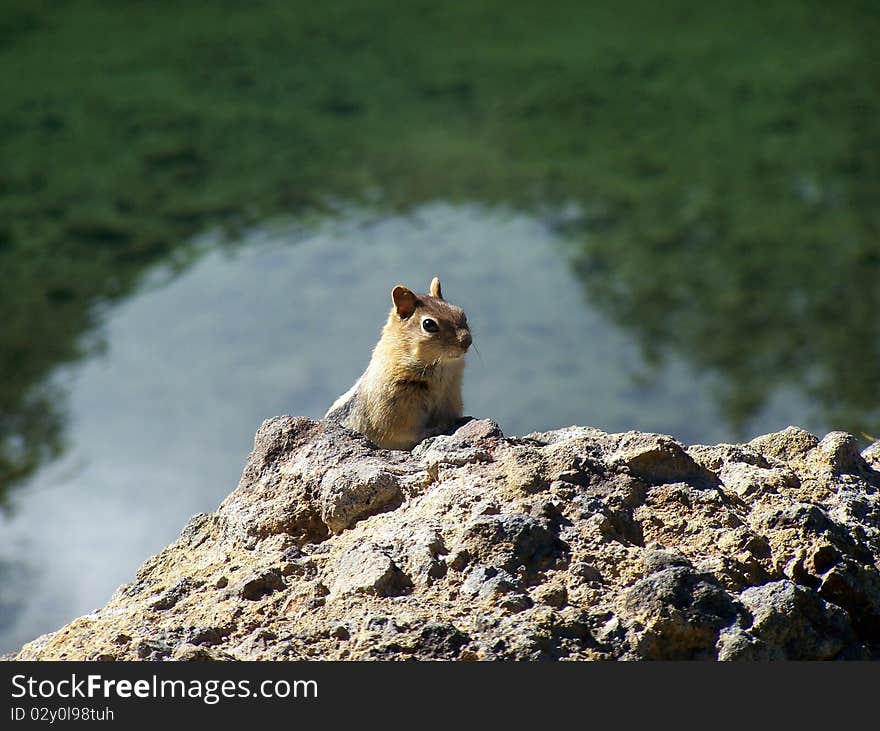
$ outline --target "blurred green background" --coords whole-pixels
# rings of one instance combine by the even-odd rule
[[[131,412],[130,429],[163,431],[180,413],[144,417],[156,392],[140,393],[137,366],[106,370],[93,398],[76,398],[77,369],[123,351],[108,324],[122,303],[149,290],[142,314],[116,329],[142,348],[132,362],[147,370],[164,358],[160,334],[176,328],[215,328],[219,339],[198,360],[215,378],[242,379],[246,334],[265,329],[258,363],[278,360],[271,373],[249,385],[264,417],[287,411],[315,416],[363,370],[387,304],[387,290],[400,280],[422,290],[437,272],[450,299],[466,306],[484,362],[474,360],[470,403],[514,434],[576,422],[608,429],[649,428],[692,441],[744,440],[794,422],[817,431],[844,429],[863,438],[880,433],[880,9],[876,2],[446,2],[47,2],[4,0],[0,28],[0,498],[6,509],[0,571],[27,578],[26,557],[40,554],[33,543],[7,537],[55,530],[28,497],[50,484],[55,504],[117,487],[82,479],[71,487],[50,468],[83,441],[70,409]],[[211,509],[237,482],[234,467],[224,482],[185,476],[200,500],[156,519],[149,550],[158,550],[194,509]],[[232,407],[210,412],[211,398],[190,385],[175,392],[175,409],[235,423],[248,435],[259,424]],[[242,322],[255,271],[274,267],[290,273]],[[107,598],[99,590],[75,600],[46,599],[48,624]],[[27,612],[28,598],[0,598],[0,632]],[[147,505],[161,453],[138,466],[140,500]],[[240,253],[269,237],[278,258],[268,265]],[[288,371],[275,344],[312,345]],[[145,326],[164,306],[175,314],[162,329]],[[299,315],[285,330],[267,314],[291,310]],[[250,439],[236,434],[233,466],[246,454]],[[203,305],[210,300],[225,315],[205,325]],[[181,282],[174,309],[158,293]],[[620,370],[630,382],[598,394]],[[604,354],[604,370],[576,371]],[[199,446],[198,432],[175,436]],[[234,285],[208,295],[227,276]],[[283,385],[299,378],[298,397]],[[332,268],[348,256],[358,267]],[[184,336],[167,348],[191,348]]]

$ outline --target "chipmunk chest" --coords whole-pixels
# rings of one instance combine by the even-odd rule
[[[391,408],[398,413],[403,412],[419,413],[428,411],[436,397],[434,385],[430,382],[422,379],[408,378],[396,379],[393,385],[391,397]]]
[[[443,403],[447,400],[445,394],[448,389],[445,379],[439,378],[435,374],[430,378],[417,378],[409,377],[397,379],[394,386],[392,399],[393,403],[392,410],[398,415],[398,419],[411,422],[415,425],[423,425],[431,420],[438,413],[444,411]]]

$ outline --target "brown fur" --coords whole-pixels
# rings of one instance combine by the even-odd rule
[[[349,391],[340,397],[327,412],[326,417],[364,434],[379,446],[388,449],[410,449],[423,439],[446,429],[462,416],[461,387],[465,354],[472,341],[465,314],[460,308],[443,300],[439,279],[433,278],[429,294],[417,295],[406,287],[398,286],[392,290],[393,306],[365,372]],[[437,322],[438,332],[427,332],[422,325],[426,317]]]

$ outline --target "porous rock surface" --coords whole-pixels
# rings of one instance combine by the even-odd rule
[[[860,451],[854,437],[837,431],[819,439],[794,427],[741,444],[687,447],[666,436],[634,432],[611,434],[580,426],[507,439],[491,420],[471,420],[452,434],[428,439],[410,452],[384,451],[335,424],[284,416],[262,424],[239,485],[213,513],[194,516],[175,543],[145,562],[132,582],[120,587],[106,606],[24,646],[16,659],[196,660],[381,659],[535,660],[658,659],[880,659],[880,447]]]

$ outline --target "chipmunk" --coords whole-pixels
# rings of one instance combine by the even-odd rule
[[[425,438],[444,432],[462,417],[461,383],[465,364],[463,357],[473,342],[464,310],[443,300],[439,278],[431,280],[429,294],[419,295],[399,284],[391,291],[393,305],[366,370],[350,389],[334,402],[324,417],[363,434],[381,448],[409,450]]]

